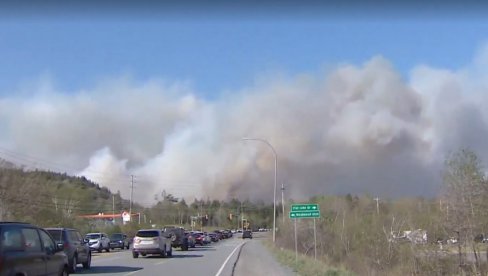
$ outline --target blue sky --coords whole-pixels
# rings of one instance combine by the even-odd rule
[[[7,156],[22,161],[26,155],[49,164],[67,164],[75,173],[81,172],[104,185],[127,194],[129,188],[123,182],[106,180],[134,174],[149,182],[153,191],[158,193],[163,188],[172,193],[194,195],[197,188],[213,187],[212,195],[222,199],[227,196],[262,197],[269,172],[270,159],[266,148],[241,145],[240,136],[265,137],[280,152],[282,177],[287,179],[296,195],[311,195],[328,191],[341,193],[360,192],[399,194],[434,193],[446,153],[461,148],[474,148],[488,161],[488,147],[482,133],[488,133],[488,119],[487,44],[488,17],[480,15],[487,7],[470,7],[435,1],[428,7],[417,1],[414,6],[399,5],[381,9],[364,5],[323,5],[308,7],[288,5],[248,6],[232,6],[227,9],[200,9],[202,5],[191,8],[161,4],[146,9],[110,2],[105,6],[58,6],[67,1],[48,6],[27,0],[23,2],[37,5],[5,6],[0,0],[0,159],[2,147],[14,153]],[[174,88],[171,83],[187,82],[197,97],[190,96],[185,85]],[[258,189],[239,188],[248,182]],[[44,86],[50,80],[55,87]],[[238,90],[241,94],[228,96]]]
[[[34,82],[42,76],[51,78],[61,91],[75,91],[83,88],[88,89],[101,80],[122,75],[130,75],[136,80],[144,81],[150,78],[189,82],[198,94],[207,98],[217,97],[223,91],[239,89],[253,84],[255,78],[263,74],[283,73],[294,74],[326,70],[342,63],[351,63],[359,65],[374,56],[381,55],[388,59],[403,76],[408,77],[409,70],[420,63],[447,69],[456,69],[470,62],[475,53],[486,41],[487,20],[476,17],[472,19],[461,17],[450,20],[448,16],[433,18],[427,16],[394,18],[373,16],[357,18],[350,16],[327,17],[315,16],[309,19],[295,19],[291,16],[259,18],[237,16],[235,20],[222,16],[203,19],[174,15],[170,19],[160,20],[155,17],[91,16],[87,12],[73,20],[67,16],[49,17],[22,16],[9,18],[0,22],[0,95],[14,93],[26,83]]]

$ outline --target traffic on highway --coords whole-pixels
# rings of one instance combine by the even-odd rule
[[[207,244],[202,246],[198,245],[185,251],[178,249],[173,249],[172,256],[153,255],[140,256],[134,259],[132,250],[112,250],[111,252],[93,253],[92,264],[90,269],[77,268],[76,274],[103,275],[159,275],[163,274],[182,275],[232,275],[233,267],[237,260],[238,255],[237,252],[242,245],[249,240],[243,240],[235,237]]]
[[[171,226],[166,226],[162,229],[140,229],[132,238],[123,233],[116,233],[110,234],[93,232],[83,236],[76,229],[66,228],[42,228],[28,223],[14,222],[1,222],[0,227],[1,238],[0,246],[1,250],[0,259],[0,275],[67,275],[71,274],[110,275],[159,275],[162,271],[177,275],[233,275],[242,246],[252,238],[251,230],[215,230],[210,232],[196,231],[186,231],[183,227]]]

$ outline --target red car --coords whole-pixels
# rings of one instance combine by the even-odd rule
[[[201,233],[193,233],[192,235],[194,238],[195,244],[197,244],[201,246],[205,245],[204,244],[204,235]]]

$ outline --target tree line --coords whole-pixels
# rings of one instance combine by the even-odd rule
[[[442,174],[443,181],[438,196],[431,198],[416,197],[376,200],[372,197],[364,195],[328,196],[318,196],[311,198],[309,202],[319,204],[321,209],[321,218],[316,220],[318,259],[332,266],[343,267],[360,275],[488,275],[487,258],[487,243],[483,243],[483,237],[487,234],[488,218],[488,180],[485,168],[477,155],[469,150],[461,150],[452,154],[447,158]],[[314,258],[313,220],[309,219],[297,220],[298,232],[298,251],[302,254]],[[278,233],[276,246],[295,250],[293,221],[287,219]],[[417,231],[427,233],[427,240],[413,241],[398,238],[406,231]]]
[[[442,174],[442,186],[437,197],[432,198],[412,197],[376,200],[371,196],[350,194],[342,196],[320,195],[310,198],[307,202],[320,204],[321,218],[316,220],[318,260],[363,275],[487,275],[487,244],[482,243],[488,221],[488,180],[484,166],[476,153],[468,150],[460,150],[447,157]],[[149,207],[133,202],[133,212],[143,214],[142,219],[133,221],[125,225],[104,220],[93,220],[78,218],[82,214],[107,213],[120,213],[129,209],[129,201],[121,197],[119,192],[113,192],[83,177],[76,177],[49,171],[28,171],[16,168],[0,168],[0,221],[23,221],[46,227],[74,227],[85,233],[95,231],[116,232],[123,231],[132,235],[137,229],[156,226],[177,225],[196,230],[231,229],[242,227],[242,219],[249,221],[251,228],[272,228],[273,210],[272,204],[234,199],[226,201],[196,198],[189,202],[163,191]],[[276,247],[294,250],[294,226],[287,213],[281,214],[281,206],[277,206],[278,214]],[[311,219],[298,220],[298,250],[300,254],[313,257],[315,246]],[[427,234],[427,243],[418,243],[397,239],[405,231],[412,231],[418,229],[425,230]],[[283,224],[281,216],[285,216]]]
[[[141,214],[141,218],[135,217],[132,222],[126,225],[121,225],[121,219],[115,221],[80,218],[79,215],[94,214],[121,214],[129,209],[130,201],[122,198],[119,192],[113,192],[83,177],[76,177],[54,172],[36,170],[30,171],[11,167],[9,168],[0,168],[0,221],[23,221],[46,227],[75,227],[85,232],[100,231],[113,232],[122,230],[133,233],[139,228],[146,227],[170,225],[177,225],[190,229],[214,229],[219,228],[234,229],[242,226],[242,219],[250,223],[250,227],[259,228],[259,227],[270,228],[272,217],[272,205],[261,202],[242,201],[235,199],[224,201],[195,198],[189,203],[163,191],[160,195],[156,195],[154,203],[149,206],[144,206],[136,202],[132,202],[132,213]]]

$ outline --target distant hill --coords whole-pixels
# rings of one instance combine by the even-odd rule
[[[77,215],[105,213],[120,213],[129,208],[129,201],[121,198],[119,193],[113,193],[108,189],[97,184],[83,177],[77,177],[59,173],[38,170],[26,171],[5,160],[0,160],[0,220],[26,221],[43,226],[73,226],[79,219]],[[139,206],[133,203],[133,208]]]

